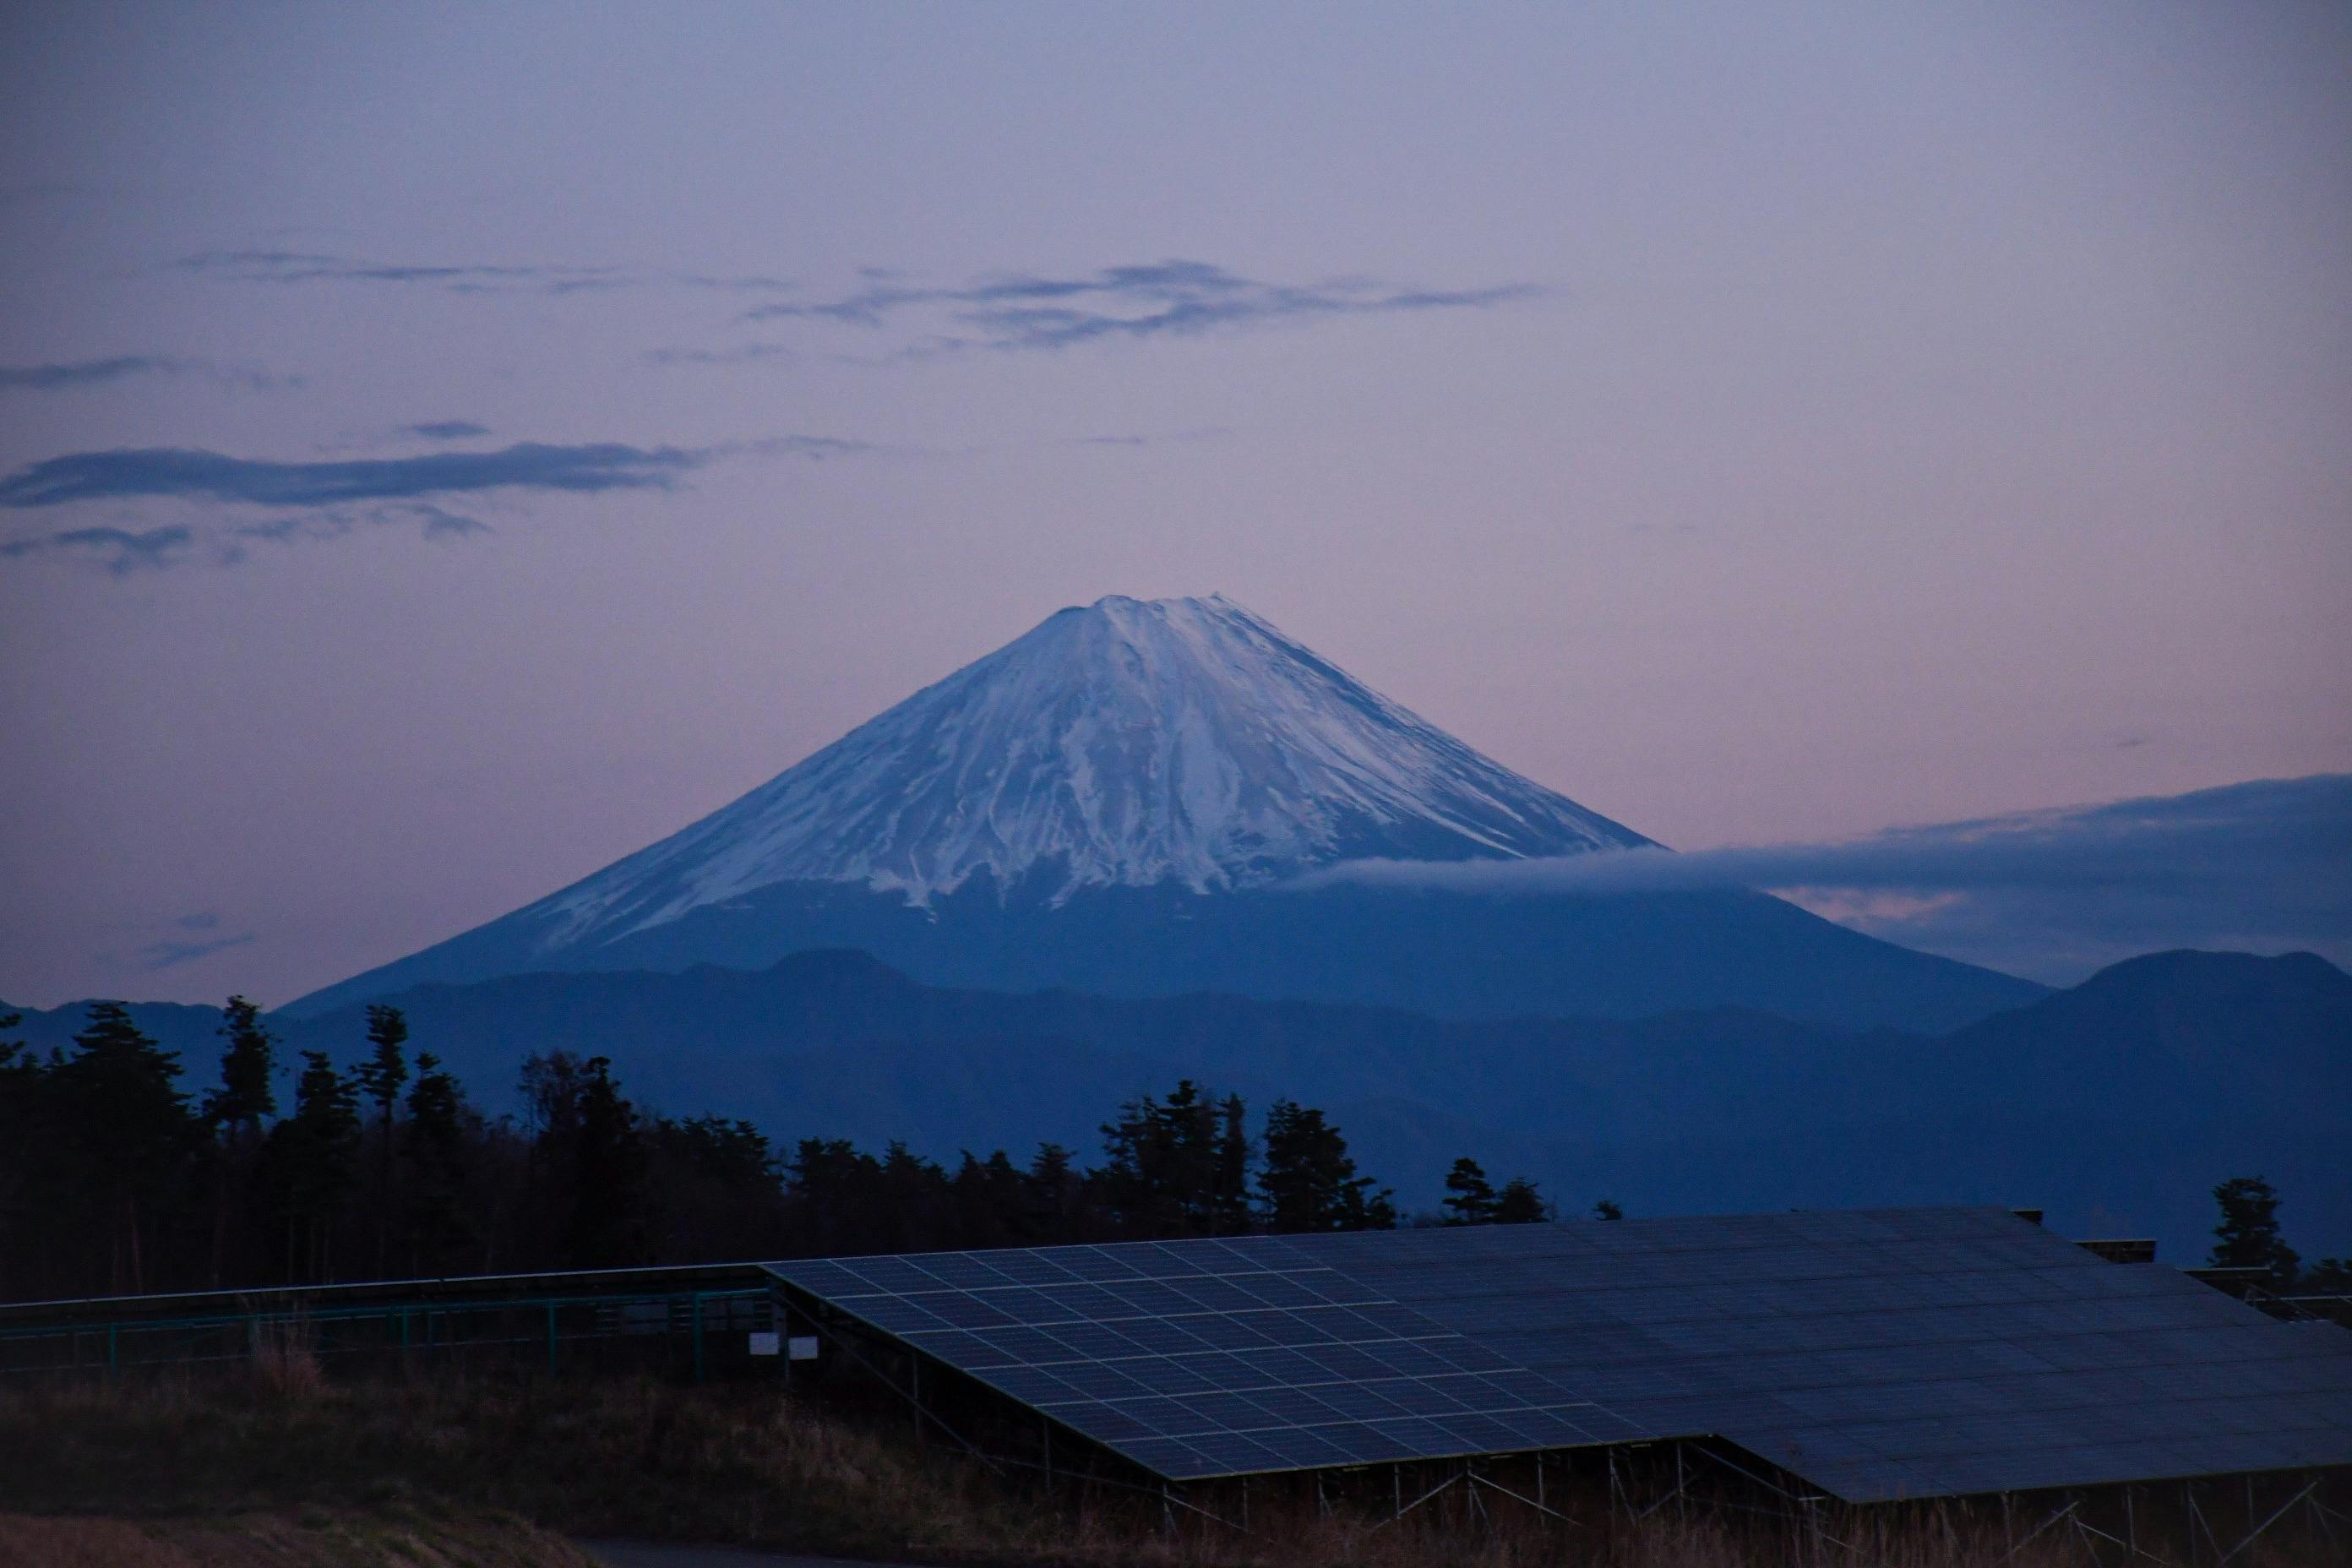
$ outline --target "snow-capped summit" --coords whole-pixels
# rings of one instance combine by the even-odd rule
[[[618,1021],[593,974],[646,970],[673,976],[685,1017],[704,988],[811,950],[857,950],[928,984],[1007,992],[1045,988],[1128,997],[1199,993],[1372,1003],[1454,1017],[1627,1016],[1730,1005],[1853,1026],[1948,1027],[2039,994],[2029,984],[1893,947],[1755,891],[1496,893],[1312,879],[1297,874],[1354,858],[1452,860],[1568,855],[1648,841],[1489,759],[1379,695],[1239,605],[1217,596],[1144,602],[1118,597],[1060,612],[1006,646],[913,696],[705,819],[540,901],[289,1004],[299,1016],[440,985],[497,984],[557,971],[583,976],[528,1005],[514,992],[513,1039],[537,1048],[619,1028],[689,1059],[700,1045],[667,1013]]]
[[[1340,859],[1373,856],[1422,859],[1554,856],[1649,841],[1489,759],[1370,689],[1236,603],[1218,595],[1148,601],[1115,596],[1057,613],[1019,638],[914,695],[719,811],[521,912],[535,917],[549,949],[610,941],[782,882],[856,883],[921,904],[984,878],[999,893],[1060,902],[1084,888],[1175,885],[1199,893],[1250,888]]]

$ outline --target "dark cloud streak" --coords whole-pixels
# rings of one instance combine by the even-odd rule
[[[1528,283],[1451,290],[1400,286],[1359,278],[1312,284],[1278,284],[1257,280],[1206,262],[1173,259],[1151,264],[1118,266],[1075,277],[1008,276],[983,279],[958,289],[909,287],[886,280],[831,300],[772,303],[746,311],[748,321],[814,320],[876,329],[908,312],[941,312],[964,331],[927,339],[923,352],[934,353],[974,347],[1000,351],[1053,351],[1095,341],[1195,335],[1315,319],[1490,308],[1538,297],[1544,290]]]
[[[163,567],[180,560],[194,542],[194,532],[184,525],[166,525],[138,531],[108,526],[70,529],[0,542],[0,558],[12,560],[54,551],[94,552],[102,566],[112,575],[126,576],[142,567]]]
[[[667,487],[704,459],[699,452],[666,447],[646,449],[612,442],[569,447],[521,442],[493,452],[436,453],[393,458],[286,463],[240,458],[205,450],[181,448],[124,448],[72,454],[37,462],[0,479],[0,507],[21,509],[121,498],[172,496],[269,506],[311,506],[515,488],[580,493]]]
[[[551,263],[397,263],[320,253],[257,249],[208,250],[179,258],[173,265],[179,271],[248,283],[289,285],[337,282],[421,287],[458,294],[527,293],[555,296],[656,287],[742,293],[772,293],[790,290],[791,281],[767,275],[731,276],[660,271],[635,271],[617,266]]]
[[[215,952],[248,944],[255,941],[257,933],[248,932],[231,937],[198,942],[168,939],[149,943],[138,950],[136,956],[143,967],[150,971],[164,971],[194,962]]]
[[[221,365],[212,362],[158,355],[124,355],[88,361],[18,366],[0,366],[0,392],[17,391],[53,393],[100,387],[140,377],[201,376],[221,384],[256,390],[271,390],[301,385],[301,377],[271,375],[250,368]]]
[[[648,351],[644,357],[646,363],[657,366],[693,364],[710,365],[748,363],[794,357],[792,351],[783,345],[767,342],[752,342],[732,348],[710,350],[670,347]]]
[[[142,530],[95,525],[37,533],[0,542],[0,561],[62,552],[92,554],[115,576],[193,559],[203,546],[223,566],[247,560],[247,546],[335,539],[369,526],[415,522],[426,539],[451,540],[491,532],[490,525],[427,499],[515,490],[569,493],[671,489],[684,475],[711,461],[740,458],[820,461],[893,450],[855,439],[795,434],[698,448],[640,447],[616,443],[562,446],[520,443],[490,452],[436,452],[393,458],[277,463],[195,449],[128,448],[71,454],[37,462],[0,479],[0,509],[30,510],[91,502],[165,499],[205,507],[263,507],[280,514],[243,521],[208,518],[200,528],[178,522]],[[413,428],[425,433],[481,428],[454,421]]]

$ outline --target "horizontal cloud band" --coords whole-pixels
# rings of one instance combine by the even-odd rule
[[[2289,780],[2254,781],[2183,795],[1895,830],[1843,843],[1732,847],[1682,853],[1646,848],[1541,860],[1422,863],[1352,861],[1292,882],[1299,889],[1344,883],[1516,896],[1759,888],[1780,889],[1875,934],[2048,979],[2069,979],[2128,952],[2163,946],[2312,948],[2342,961],[2352,952],[2352,775],[2332,774]]]
[[[578,492],[664,487],[704,459],[700,452],[667,447],[647,449],[614,443],[566,446],[523,443],[488,452],[442,452],[404,458],[288,463],[239,458],[211,451],[177,448],[125,448],[71,454],[37,462],[0,479],[0,506],[23,509],[110,499],[174,496],[262,505],[314,506],[518,488]]]

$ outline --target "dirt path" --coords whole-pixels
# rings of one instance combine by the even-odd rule
[[[865,1563],[715,1546],[698,1546],[615,1541],[580,1541],[573,1543],[606,1568],[914,1568],[908,1564]]]

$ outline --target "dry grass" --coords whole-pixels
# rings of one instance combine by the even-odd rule
[[[593,1568],[593,1560],[560,1537],[509,1516],[438,1521],[412,1515],[331,1513],[312,1510],[295,1515],[267,1513],[143,1521],[0,1515],[0,1561],[14,1568]]]
[[[347,1384],[324,1382],[298,1347],[249,1377],[0,1393],[1,1561],[104,1568],[239,1563],[576,1564],[545,1532],[749,1544],[859,1557],[972,1563],[1216,1568],[1784,1568],[1868,1563],[1874,1568],[2053,1568],[2088,1562],[2079,1539],[2060,1529],[2014,1553],[1997,1519],[1955,1513],[1860,1511],[1825,1521],[1838,1545],[1816,1546],[1778,1519],[1664,1510],[1634,1525],[1600,1492],[1557,1481],[1552,1501],[1580,1521],[1568,1527],[1498,1497],[1479,1507],[1459,1488],[1393,1524],[1370,1505],[1324,1510],[1304,1485],[1258,1485],[1246,1534],[1181,1512],[1171,1531],[1159,1498],[1108,1489],[1042,1490],[1033,1477],[1002,1478],[939,1448],[915,1449],[900,1414],[882,1424],[790,1401],[770,1387],[689,1389],[647,1380],[439,1378]],[[2329,1560],[2283,1538],[2237,1556],[2231,1567],[2280,1568]],[[1237,1497],[1202,1498],[1231,1514]]]

